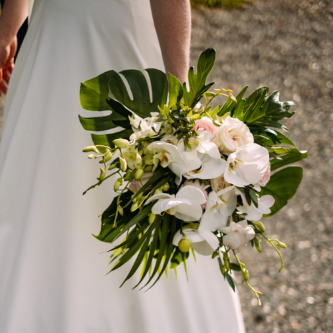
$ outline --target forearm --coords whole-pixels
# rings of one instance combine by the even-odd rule
[[[14,39],[19,29],[28,15],[28,0],[6,0],[0,18],[0,43],[7,45]]]
[[[187,82],[187,73],[189,65],[190,37],[191,39],[191,15],[190,0],[150,0],[154,22],[160,45],[164,62],[166,73],[170,72],[183,82]]]

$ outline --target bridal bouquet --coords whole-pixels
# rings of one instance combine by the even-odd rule
[[[186,271],[186,260],[197,253],[217,260],[222,274],[234,290],[235,284],[231,271],[239,271],[244,281],[259,299],[259,292],[250,285],[248,268],[238,258],[236,250],[249,244],[256,250],[253,254],[261,252],[261,241],[265,240],[275,249],[281,259],[280,271],[284,267],[280,249],[287,248],[284,243],[266,236],[262,217],[273,215],[284,206],[293,196],[302,179],[302,168],[297,166],[285,166],[307,157],[306,152],[297,150],[292,142],[279,130],[287,131],[281,120],[292,116],[295,112],[289,111],[292,102],[279,102],[279,92],[274,92],[270,95],[267,87],[261,87],[244,99],[247,86],[235,97],[230,90],[220,89],[210,90],[214,83],[206,84],[206,80],[213,67],[215,59],[215,50],[209,48],[199,56],[196,74],[192,66],[189,71],[187,86],[170,74],[168,81],[166,74],[156,69],[137,70],[109,71],[83,83],[80,92],[80,100],[83,108],[92,111],[112,110],[109,115],[90,118],[79,117],[81,124],[87,130],[97,132],[113,129],[107,134],[92,134],[93,145],[84,149],[90,159],[98,159],[101,166],[98,181],[85,192],[100,185],[113,176],[115,196],[101,216],[101,229],[96,238],[104,242],[112,243],[118,240],[111,250],[112,271],[119,268],[133,258],[132,266],[123,284],[142,266],[139,284],[152,287],[168,269],[176,269],[182,263]],[[211,104],[220,96],[226,100],[222,106]]]

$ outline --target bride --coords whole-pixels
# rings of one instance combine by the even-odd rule
[[[0,149],[0,333],[178,333],[243,333],[244,329],[238,297],[225,282],[215,261],[198,258],[198,269],[192,258],[188,263],[189,282],[182,270],[178,271],[178,281],[172,273],[167,280],[163,279],[147,293],[131,291],[131,281],[119,288],[128,267],[116,271],[106,276],[108,255],[103,253],[111,247],[96,240],[90,235],[99,231],[99,214],[112,198],[112,186],[106,184],[83,197],[81,193],[95,180],[95,166],[87,162],[81,148],[91,144],[90,135],[82,129],[77,116],[85,113],[79,105],[79,83],[108,70],[141,69],[152,67],[162,69],[172,73],[184,82],[188,67],[190,35],[190,6],[188,0],[135,0],[35,0],[28,32],[19,54],[7,94],[4,115],[4,126]],[[27,0],[6,0],[0,22],[0,73],[6,80],[15,49],[15,35],[25,16],[28,5]]]

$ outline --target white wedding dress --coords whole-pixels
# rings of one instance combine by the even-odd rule
[[[137,280],[137,275],[121,288],[118,288],[128,272],[129,265],[106,276],[109,267],[107,251],[111,246],[95,239],[91,234],[99,232],[99,215],[112,199],[112,186],[110,182],[82,196],[82,191],[94,183],[98,174],[98,165],[82,154],[82,148],[91,144],[90,135],[83,130],[78,120],[78,114],[90,114],[81,109],[79,101],[79,83],[108,70],[139,69],[151,67],[163,69],[162,59],[152,19],[148,0],[35,0],[29,30],[19,55],[9,88],[5,109],[3,134],[0,149],[0,333],[237,333],[243,333],[244,329],[238,296],[223,279],[216,260],[197,256],[197,267],[191,257],[188,263],[189,283],[182,268],[178,270],[178,282],[171,270],[168,281],[163,277],[148,293],[131,289]]]

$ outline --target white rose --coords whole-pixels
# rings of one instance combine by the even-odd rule
[[[210,181],[213,191],[218,192],[226,187],[230,186],[230,184],[224,180],[224,175],[222,175],[216,178],[211,179],[211,181]]]
[[[223,122],[222,124],[215,133],[216,137],[213,142],[217,145],[220,151],[224,154],[228,155],[242,147],[255,142],[254,141],[253,136],[250,131],[248,127],[241,121],[235,118],[228,116]]]

